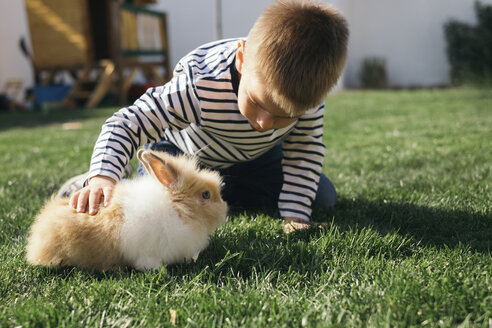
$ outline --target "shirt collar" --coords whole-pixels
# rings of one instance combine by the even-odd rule
[[[238,94],[239,84],[239,74],[236,67],[236,59],[234,55],[234,58],[232,62],[231,63],[230,68],[231,80],[233,89],[237,97]]]

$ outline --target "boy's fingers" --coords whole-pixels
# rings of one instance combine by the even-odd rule
[[[284,224],[283,231],[286,233],[291,233],[295,231],[301,230],[313,227],[316,227],[321,228],[328,225],[326,222],[306,222],[290,221],[286,221]]]
[[[283,231],[286,233],[291,233],[298,230],[306,229],[312,226],[310,225],[312,224],[305,222],[301,222],[291,221],[289,222],[285,222],[284,224]]]
[[[79,190],[78,192],[74,193],[70,198],[69,202],[69,206],[73,208],[74,209],[76,209],[76,206],[80,192]]]
[[[89,194],[89,190],[85,189],[83,189],[80,193],[78,197],[77,206],[76,210],[78,211],[76,212],[85,212],[88,200]]]
[[[111,200],[113,192],[113,188],[109,187],[105,187],[103,190],[104,196],[104,205],[106,208],[109,204]]]
[[[97,213],[97,209],[101,200],[102,192],[101,188],[97,190],[89,193],[89,207],[88,212],[90,215],[94,215]]]

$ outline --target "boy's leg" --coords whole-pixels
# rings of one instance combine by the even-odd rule
[[[322,173],[321,175],[315,200],[314,199],[313,207],[317,207],[326,209],[331,208],[335,206],[338,198],[336,189],[331,180]]]
[[[83,188],[83,185],[89,173],[90,172],[86,172],[81,174],[80,174],[69,179],[61,186],[57,192],[57,197],[62,198],[69,197],[76,192]]]
[[[174,156],[176,156],[183,153],[180,149],[170,142],[166,140],[163,140],[156,143],[149,143],[144,145],[144,149],[148,149],[156,151],[162,151],[170,154]],[[146,174],[147,173],[142,163],[139,163],[137,170],[137,172],[138,176],[142,176]]]
[[[70,197],[74,193],[78,191],[84,187],[84,183],[86,179],[90,172],[86,172],[75,176],[66,181],[59,189],[57,193],[57,197],[63,198],[64,197]],[[125,167],[123,177],[124,179],[130,177],[133,172],[133,168],[129,162]]]
[[[223,189],[223,197],[232,207],[251,208],[269,208],[276,209],[278,206],[278,199],[283,183],[282,165],[281,167],[282,156],[281,143],[263,155],[253,161],[237,164],[227,169],[219,170],[224,179],[225,185]],[[318,207],[326,209],[334,207],[337,201],[337,192],[332,182],[323,174],[321,174],[317,192],[313,207]]]
[[[224,180],[224,184],[222,192],[224,200],[228,202],[229,206],[234,207],[248,209],[260,209],[269,208],[276,209],[278,201],[279,193],[282,187],[283,179],[281,163],[282,157],[281,147],[276,146],[258,158],[248,162],[240,163],[219,171]]]

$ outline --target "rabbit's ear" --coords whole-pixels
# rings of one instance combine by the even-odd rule
[[[164,185],[168,187],[176,181],[177,177],[177,173],[175,169],[169,163],[165,163],[164,160],[160,158],[154,154],[143,149],[140,149],[137,154],[137,156],[140,161],[144,166],[148,173],[154,176]]]

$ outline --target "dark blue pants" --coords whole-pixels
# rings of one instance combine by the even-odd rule
[[[218,170],[223,179],[224,183],[222,190],[222,196],[231,208],[257,209],[278,209],[278,199],[283,183],[283,177],[281,164],[282,156],[281,143],[263,155],[251,161],[236,164],[230,167]],[[323,174],[321,175],[316,198],[312,207],[331,208],[337,203],[337,195],[335,187],[329,179]],[[156,151],[164,151],[173,155],[177,155],[183,153],[175,145],[168,141],[160,141],[162,142],[144,145],[145,150],[149,148]],[[142,175],[146,173],[143,165],[139,163],[138,174]]]

